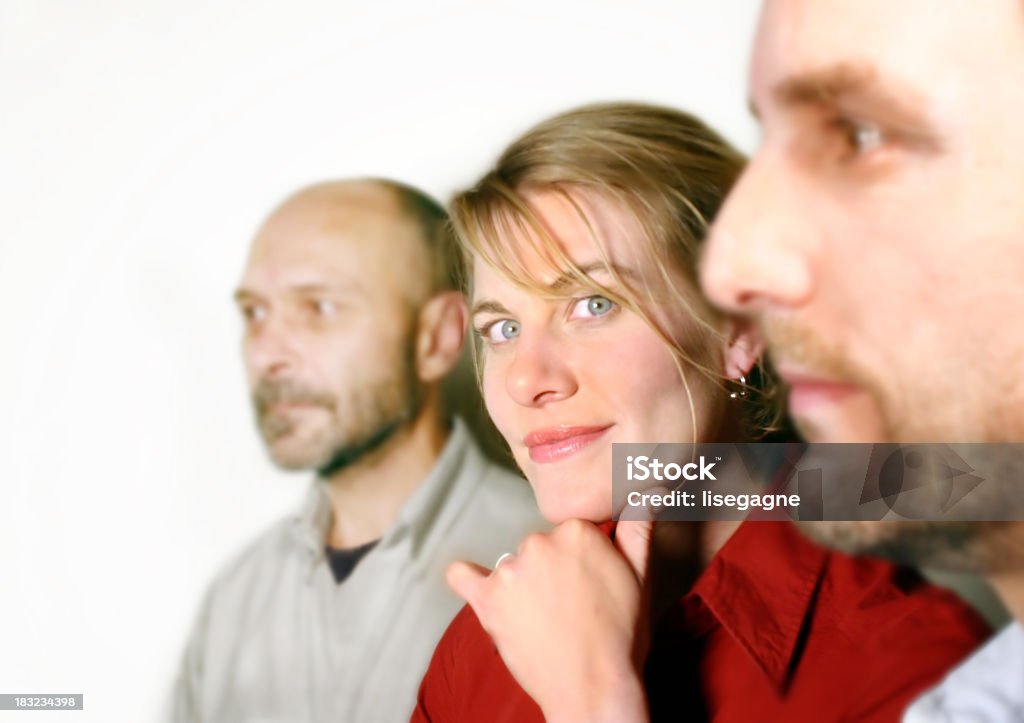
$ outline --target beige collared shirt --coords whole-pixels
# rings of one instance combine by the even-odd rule
[[[337,722],[409,721],[417,690],[438,639],[463,603],[445,586],[444,571],[449,562],[465,558],[490,567],[501,553],[514,550],[525,534],[545,527],[526,482],[485,459],[462,422],[458,421],[433,470],[404,505],[398,519],[341,585],[335,583],[324,552],[331,513],[324,483],[315,480],[300,512],[276,524],[219,574],[208,591],[188,645],[170,705],[175,723]]]

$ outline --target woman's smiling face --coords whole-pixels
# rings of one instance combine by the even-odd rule
[[[533,234],[507,232],[494,239],[540,287],[526,290],[477,255],[473,260],[472,325],[482,340],[482,387],[487,410],[534,490],[543,515],[555,524],[571,517],[603,522],[612,516],[612,444],[616,442],[687,442],[704,439],[717,423],[726,395],[705,375],[684,362],[680,366],[671,347],[641,316],[564,273]],[[672,287],[689,300],[695,294],[683,275],[669,269],[668,279],[648,253],[643,228],[629,211],[611,198],[577,190],[541,190],[522,194],[548,235],[566,257],[596,283],[625,298],[656,300],[640,302],[647,313],[690,359],[717,372],[722,370],[722,353],[682,304],[672,302]],[[611,266],[626,288],[622,288],[607,268]]]

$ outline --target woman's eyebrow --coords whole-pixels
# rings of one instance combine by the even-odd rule
[[[639,277],[632,269],[612,263],[609,264],[601,261],[597,261],[579,266],[579,271],[589,277],[595,272],[601,272],[622,278],[623,277],[634,279]],[[568,287],[579,285],[579,280],[576,274],[566,272],[561,275],[548,285],[548,289],[553,292],[559,292]]]
[[[480,313],[512,314],[506,307],[496,300],[485,298],[475,303],[472,308],[471,315],[475,316]]]
[[[633,279],[639,278],[637,273],[630,268],[598,261],[579,266],[579,271],[588,277],[597,272]],[[496,299],[484,298],[474,303],[471,309],[471,317],[481,313],[491,313],[507,315],[512,315],[511,311]],[[581,285],[577,275],[573,273],[565,272],[547,285],[546,289],[556,296],[567,289]]]

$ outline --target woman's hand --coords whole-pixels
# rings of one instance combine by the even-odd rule
[[[569,520],[556,527],[551,533],[527,536],[515,554],[504,559],[492,573],[478,566],[462,562],[453,564],[448,571],[448,584],[471,605],[484,628],[491,635],[508,669],[541,709],[548,721],[648,721],[641,671],[649,646],[649,623],[645,584],[653,522],[619,522],[614,543],[589,521]]]

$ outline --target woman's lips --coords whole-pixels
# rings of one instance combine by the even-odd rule
[[[566,425],[537,430],[529,433],[524,439],[524,444],[528,449],[531,460],[540,463],[558,461],[579,451],[601,437],[612,424],[596,426],[570,426]]]

